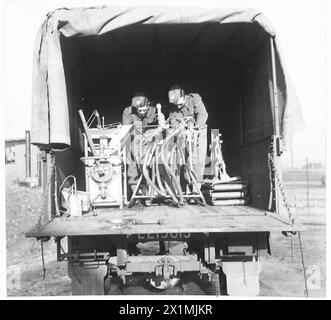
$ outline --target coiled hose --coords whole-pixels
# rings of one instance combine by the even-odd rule
[[[183,194],[180,184],[176,176],[167,162],[167,153],[168,145],[172,138],[180,132],[177,128],[175,131],[166,137],[166,138],[161,148],[161,159],[167,172],[172,179],[172,180],[174,187],[178,194],[179,198],[179,204],[183,206],[184,201]]]
[[[171,181],[171,180],[167,171],[165,170],[163,170],[163,175],[165,187],[165,190],[162,183],[162,180],[160,174],[160,166],[162,166],[162,159],[160,164],[159,159],[161,152],[161,148],[160,151],[155,153],[156,177],[156,179],[159,189],[166,193],[167,191],[176,206],[177,205],[179,204],[177,197],[172,189],[173,187]]]
[[[160,167],[158,167],[162,164],[159,164],[158,157],[159,159],[159,155],[156,151],[155,156],[155,165],[156,177],[156,181],[159,188],[162,192],[166,192],[163,186],[160,174]]]
[[[156,193],[163,197],[167,196],[166,195],[166,192],[159,189],[150,178],[147,166],[148,166],[153,156],[154,150],[155,152],[156,142],[155,142],[151,145],[150,145],[146,151],[144,158],[143,166],[142,171],[143,171],[143,175],[145,178],[147,182]]]

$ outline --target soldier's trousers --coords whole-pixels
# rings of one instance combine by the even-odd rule
[[[128,177],[128,183],[133,193],[137,186],[139,179],[142,174],[142,170],[143,162],[142,156],[143,156],[147,146],[146,146],[142,148],[141,145],[141,140],[142,136],[141,135],[137,135],[133,140],[132,142],[130,159],[129,159],[127,175]],[[144,188],[145,184],[144,179],[143,177],[142,186],[144,190]]]

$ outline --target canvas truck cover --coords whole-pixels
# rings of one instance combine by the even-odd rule
[[[85,37],[102,35],[128,26],[170,24],[174,25],[191,24],[226,24],[245,23],[256,24],[266,32],[275,38],[275,47],[278,78],[282,83],[277,82],[278,88],[283,98],[279,116],[280,124],[280,132],[286,147],[291,139],[292,133],[302,128],[303,122],[297,97],[291,85],[279,47],[279,43],[272,26],[263,14],[251,9],[218,9],[184,8],[141,7],[123,7],[103,6],[101,7],[79,8],[68,9],[62,8],[48,14],[46,19],[38,31],[35,46],[33,66],[32,124],[31,137],[33,143],[41,147],[63,149],[74,145],[70,127],[70,104],[68,100],[68,94],[61,48],[61,37]],[[199,41],[199,33],[190,35],[192,41]],[[221,38],[215,38],[211,41],[222,42]]]

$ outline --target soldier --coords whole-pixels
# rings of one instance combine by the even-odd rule
[[[122,124],[125,125],[134,124],[138,127],[155,124],[157,123],[156,108],[152,106],[146,94],[142,92],[137,92],[139,93],[134,94],[132,98],[131,105],[125,108],[123,112],[122,119]]]
[[[140,175],[139,172],[139,163],[137,163],[141,139],[144,130],[144,126],[152,125],[157,124],[157,115],[156,108],[153,106],[151,104],[145,93],[139,92],[134,94],[132,98],[131,105],[125,108],[123,112],[122,119],[122,124],[127,125],[134,124],[135,128],[135,134],[133,138],[132,145],[132,151],[133,159],[129,162],[128,169],[128,182],[131,188],[132,192],[134,192],[137,186],[138,180]],[[151,201],[146,198],[145,202],[145,206],[151,206]],[[142,182],[143,193],[147,191],[147,186]]]
[[[191,121],[193,122],[195,128],[199,129],[197,141],[197,151],[193,155],[193,167],[197,180],[199,188],[203,180],[205,165],[205,159],[207,151],[207,127],[206,123],[208,116],[205,106],[200,95],[196,93],[192,93],[186,94],[182,87],[174,84],[168,91],[168,98],[173,107],[169,114],[169,120],[171,125],[174,125],[184,117],[191,117]]]

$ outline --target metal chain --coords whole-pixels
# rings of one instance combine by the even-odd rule
[[[268,154],[268,163],[269,171],[270,173],[270,169],[274,174],[274,178],[275,177],[281,193],[283,202],[288,214],[288,218],[290,219],[292,225],[294,222],[294,218],[291,212],[289,204],[287,200],[283,186],[274,162],[273,154],[274,154],[272,145],[270,149],[270,151]]]
[[[272,143],[270,147],[270,151],[268,154],[268,164],[269,172],[273,172],[276,179],[283,199],[284,205],[286,207],[288,214],[288,216],[292,225],[294,222],[294,218],[290,210],[289,206],[279,175],[274,162],[273,153],[273,145]],[[303,272],[305,284],[305,296],[307,297],[309,296],[308,289],[307,281],[306,268],[304,259],[303,248],[301,238],[301,234],[299,230],[298,234],[299,244],[301,257],[301,261],[303,269]],[[292,244],[293,239],[291,233],[291,247],[293,247],[293,242]]]

